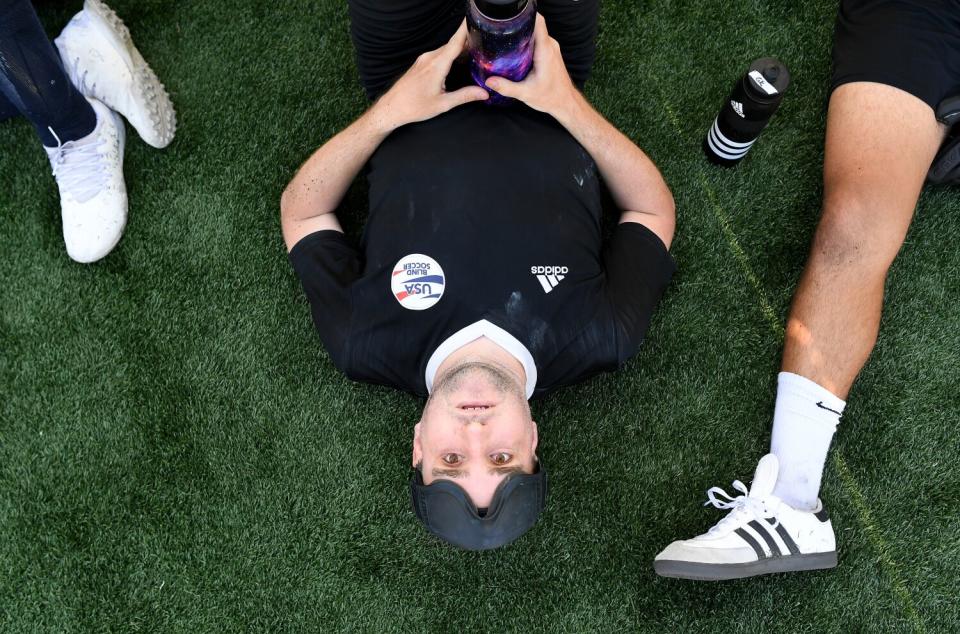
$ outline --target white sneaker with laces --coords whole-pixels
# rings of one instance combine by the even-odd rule
[[[166,147],[173,139],[176,127],[176,114],[166,90],[134,45],[127,27],[102,0],[85,0],[84,9],[75,15],[55,41],[68,76],[84,95],[97,99],[126,118],[146,143],[157,148]]]
[[[789,506],[772,493],[780,467],[776,455],[769,454],[760,459],[750,491],[737,479],[733,487],[744,494],[734,498],[717,486],[709,490],[707,504],[722,509],[731,509],[729,513],[706,533],[691,539],[673,542],[655,558],[654,569],[660,576],[699,580],[721,580],[742,578],[771,573],[833,568],[837,565],[835,538],[831,523],[820,500],[815,511],[801,511]]]
[[[58,144],[55,148],[45,147],[60,193],[64,241],[69,256],[77,262],[90,263],[105,257],[120,240],[126,223],[128,202],[122,168],[125,137],[123,122],[117,114],[98,101],[87,97],[96,114],[98,123],[92,133],[83,138]],[[56,137],[55,130],[49,130]]]

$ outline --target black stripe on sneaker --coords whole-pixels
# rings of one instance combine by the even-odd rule
[[[815,517],[821,522],[826,522],[829,520],[829,516],[827,512],[823,506],[821,509],[815,513]]]
[[[739,528],[734,531],[754,549],[758,559],[762,560],[767,558],[767,555],[761,546],[753,537],[753,536],[742,528]]]
[[[798,546],[781,523],[777,523],[775,528],[782,540],[789,550],[791,555],[796,555],[800,553]],[[767,518],[767,522],[772,525],[777,521],[772,518]]]
[[[761,525],[758,521],[754,520],[747,524],[763,538],[770,550],[772,556],[781,556],[782,553],[775,540],[766,527]]]

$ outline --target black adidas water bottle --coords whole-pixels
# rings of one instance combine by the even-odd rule
[[[735,166],[745,156],[778,107],[789,85],[790,78],[787,68],[775,58],[761,58],[752,63],[747,73],[735,83],[732,93],[722,107],[703,143],[704,152],[712,163],[725,166]]]

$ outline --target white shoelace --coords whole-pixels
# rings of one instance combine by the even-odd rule
[[[731,524],[740,524],[744,514],[749,514],[750,518],[762,521],[771,515],[762,499],[749,496],[749,489],[740,481],[736,479],[733,483],[733,489],[742,492],[741,496],[733,497],[720,487],[712,487],[707,491],[708,499],[703,506],[711,505],[718,509],[730,509],[730,513],[715,525],[709,529],[708,533],[714,533],[725,529]],[[779,523],[779,519],[772,525],[775,529]],[[721,495],[725,500],[716,496]]]
[[[63,143],[53,129],[47,127],[58,143],[51,161],[53,174],[63,192],[67,192],[76,200],[82,203],[92,198],[104,188],[108,178],[100,148],[104,141],[100,138]]]
[[[97,86],[96,81],[89,85],[87,78],[90,70],[84,69],[79,79],[79,84],[78,88],[83,95],[95,95]],[[80,64],[79,58],[75,58],[74,65],[75,68],[79,68]]]

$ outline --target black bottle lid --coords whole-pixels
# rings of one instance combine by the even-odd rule
[[[785,65],[774,57],[756,59],[751,65],[745,78],[744,84],[754,97],[761,101],[768,102],[775,102],[780,101],[790,84],[790,75]]]
[[[475,0],[477,8],[482,14],[491,19],[498,20],[507,20],[515,17],[523,11],[529,0]]]

